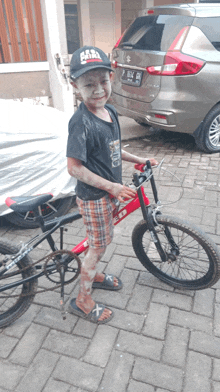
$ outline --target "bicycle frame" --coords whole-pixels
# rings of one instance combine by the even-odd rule
[[[46,239],[48,242],[52,250],[56,251],[55,244],[51,235],[54,231],[55,232],[59,227],[61,231],[61,237],[63,237],[63,226],[58,223],[56,225],[42,236],[41,239],[37,240],[34,245],[27,248],[28,242],[22,252],[22,248],[19,253],[13,257],[11,263],[4,269],[0,275],[1,276],[7,271],[11,268],[25,256],[28,254],[42,242]],[[131,200],[131,201],[119,210],[116,209],[113,216],[114,221],[114,225],[118,224],[130,214],[140,208],[141,205],[137,191],[135,198]],[[75,253],[77,256],[84,252],[88,247],[88,239],[87,237],[73,248],[71,252]],[[9,288],[13,288],[19,285],[32,280],[40,277],[44,275],[44,270],[32,276],[27,278],[11,284]],[[150,205],[150,200],[145,194],[144,189],[142,186],[138,189],[140,191],[145,205],[148,206]],[[4,286],[0,288],[0,292],[1,292],[8,288]],[[41,268],[41,265],[35,267],[38,269]],[[39,238],[36,235],[33,240]],[[61,243],[63,242],[63,238],[61,238]]]
[[[118,224],[133,212],[140,208],[141,208],[144,219],[146,223],[152,239],[159,254],[162,262],[167,261],[167,255],[162,247],[155,228],[155,224],[157,224],[149,199],[146,195],[142,184],[147,180],[150,180],[151,185],[155,202],[159,206],[159,202],[156,185],[154,179],[150,163],[148,160],[147,165],[147,170],[144,175],[138,176],[136,172],[133,177],[133,182],[137,189],[137,193],[133,199],[120,209],[115,208],[113,215],[114,225]],[[42,231],[42,234],[36,236],[23,246],[19,252],[11,258],[11,262],[6,266],[0,274],[1,277],[4,273],[8,271],[25,256],[46,239],[49,244],[52,251],[58,251],[54,241],[52,235],[59,227],[60,231],[60,250],[63,250],[63,233],[65,224],[70,223],[78,219],[82,216],[76,213],[61,217],[56,221],[48,221],[46,225],[44,223],[41,216],[39,216],[37,208],[36,209],[36,218]],[[32,276],[2,287],[0,287],[0,292],[10,288],[12,288],[24,283],[43,276],[45,273],[41,264],[36,265],[36,269],[41,269],[41,271]],[[84,252],[89,247],[88,238],[83,239],[78,245],[74,246],[70,252],[74,253],[77,256]],[[168,228],[165,229],[165,234],[172,248],[172,252],[178,255],[179,253],[178,247],[175,242]],[[51,273],[56,270],[56,266],[48,266]]]
[[[138,194],[137,192],[136,195],[134,199],[133,199],[127,204],[124,207],[117,211],[117,208],[113,216],[114,222],[114,227],[118,224],[129,215],[133,212],[140,208],[141,206]],[[85,251],[88,247],[88,239],[87,237],[83,240],[71,250],[74,253],[78,255]],[[149,198],[145,195],[144,189],[141,185],[140,189],[143,199],[145,206],[149,206],[150,202]]]

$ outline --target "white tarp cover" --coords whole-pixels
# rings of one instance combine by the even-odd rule
[[[53,200],[64,197],[74,195],[75,191],[76,180],[69,175],[67,171],[66,154],[66,145],[67,141],[69,116],[65,113],[57,110],[53,108],[41,105],[34,105],[17,101],[0,99],[0,216],[12,211],[5,204],[5,199],[10,196],[33,195],[50,192],[55,196]]]

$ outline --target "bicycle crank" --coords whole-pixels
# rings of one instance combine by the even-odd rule
[[[46,260],[43,267],[44,273],[48,279],[52,282],[56,284],[61,284],[62,280],[64,285],[73,282],[79,276],[81,267],[81,263],[79,257],[71,251],[63,250],[59,250],[50,254],[45,258]],[[64,279],[61,275],[61,267],[64,275]]]

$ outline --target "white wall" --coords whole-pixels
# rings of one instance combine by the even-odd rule
[[[67,112],[71,114],[73,111],[73,93],[72,86],[66,82],[60,71],[60,70],[64,69],[62,62],[58,68],[55,57],[58,53],[62,61],[62,54],[67,54],[66,33],[65,29],[64,8],[63,0],[41,0],[42,14],[45,38],[45,42],[47,54],[47,58],[49,63],[49,72],[51,95],[52,93],[53,106],[59,110]]]

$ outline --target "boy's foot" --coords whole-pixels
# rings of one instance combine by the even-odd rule
[[[96,303],[91,311],[87,314],[80,309],[76,304],[76,298],[74,298],[70,301],[68,309],[69,313],[71,313],[83,318],[94,323],[101,324],[107,323],[109,321],[113,318],[113,311],[108,308],[105,307],[105,305]]]
[[[96,274],[95,279],[92,285],[92,288],[96,288],[101,289],[116,291],[121,289],[123,285],[121,280],[117,277],[115,277],[111,274]]]

